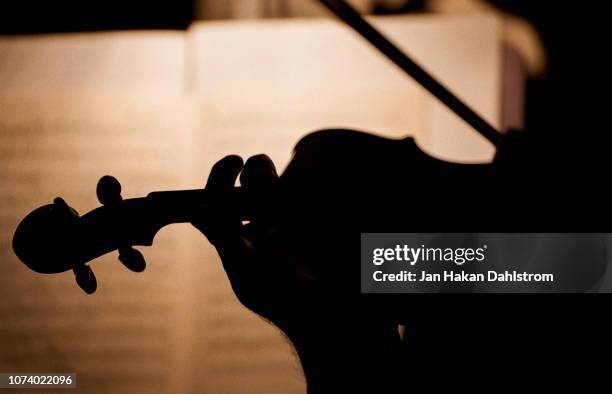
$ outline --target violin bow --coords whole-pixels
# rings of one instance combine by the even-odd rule
[[[503,136],[500,132],[432,76],[428,72],[401,50],[368,22],[352,7],[343,0],[319,0],[322,4],[330,10],[359,34],[396,65],[415,80],[447,107],[495,146],[499,148],[502,142]]]

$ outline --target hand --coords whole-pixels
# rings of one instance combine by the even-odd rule
[[[233,289],[240,302],[249,309],[274,323],[289,335],[293,334],[297,325],[302,325],[305,318],[304,303],[310,294],[315,290],[316,284],[313,276],[302,266],[283,242],[283,237],[265,212],[270,192],[279,180],[274,164],[268,156],[263,155],[253,156],[244,165],[240,157],[231,155],[224,158],[215,164],[211,171],[206,187],[216,197],[217,203],[215,208],[200,220],[194,221],[193,225],[201,231],[217,249]],[[236,207],[231,207],[223,202],[232,189],[239,174],[241,186],[249,196],[255,197],[259,203],[253,204],[255,211],[249,224],[243,224],[236,214]]]
[[[278,326],[292,341],[300,358],[310,391],[327,390],[334,386],[357,385],[362,388],[369,383],[380,385],[380,377],[390,375],[399,341],[397,326],[390,322],[374,319],[360,308],[358,294],[340,296],[345,289],[331,291],[328,285],[310,272],[303,256],[325,255],[324,247],[310,244],[302,247],[294,231],[279,227],[268,209],[271,193],[280,181],[273,163],[266,155],[250,157],[245,164],[239,156],[228,156],[214,164],[205,189],[218,197],[215,209],[193,223],[217,249],[234,292],[242,304]],[[236,213],[236,209],[224,203],[239,174],[242,188],[257,201],[250,224],[242,224]]]

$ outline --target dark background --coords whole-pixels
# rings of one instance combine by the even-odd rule
[[[145,29],[185,29],[193,18],[194,3],[189,0],[177,0],[160,2],[141,0],[74,1],[67,0],[45,1],[3,1],[0,7],[0,34],[27,34],[53,32],[67,32],[105,30]]]
[[[4,1],[0,6],[0,34],[28,34],[109,30],[152,29],[186,29],[192,20],[204,18],[232,18],[232,8],[239,6],[230,0],[225,5],[221,2],[201,0],[150,1],[142,0],[75,1],[71,0],[43,1],[30,1]],[[286,16],[312,16],[313,13],[318,14],[321,8],[315,0],[285,1],[264,0],[255,8],[257,16],[279,17]],[[421,9],[426,6],[426,0],[407,0],[386,4],[382,1],[371,1],[366,9],[368,13],[384,15],[410,12]],[[198,16],[197,7],[201,10]]]

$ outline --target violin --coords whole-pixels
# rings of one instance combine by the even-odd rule
[[[487,178],[491,173],[492,165],[468,165],[445,162],[429,156],[418,147],[412,138],[397,140],[351,130],[322,130],[306,136],[297,145],[292,159],[276,185],[262,192],[236,187],[220,195],[205,189],[158,191],[139,198],[123,199],[121,195],[121,184],[113,176],[104,176],[97,183],[96,194],[101,206],[81,216],[59,196],[52,203],[35,209],[22,220],[16,229],[13,240],[13,251],[27,267],[38,273],[54,274],[72,270],[79,286],[89,295],[97,290],[97,279],[88,263],[108,253],[118,251],[119,261],[131,271],[142,272],[146,266],[143,256],[134,246],[152,246],[156,235],[162,227],[176,223],[189,223],[206,218],[206,214],[222,205],[231,209],[241,220],[248,221],[256,214],[265,210],[266,216],[281,228],[307,243],[321,244],[321,220],[344,223],[349,228],[365,228],[373,225],[382,229],[390,224],[380,225],[380,219],[394,217],[405,220],[392,210],[405,204],[410,187],[417,185],[429,189],[431,193],[422,194],[430,204],[435,203],[436,195],[445,197],[430,180],[450,178],[439,187],[462,183],[468,184]],[[376,192],[388,188],[402,176],[409,176],[408,190],[391,195]],[[466,212],[453,204],[440,202],[440,212]],[[455,199],[457,204],[465,204],[467,200],[479,201],[472,195],[465,193]],[[416,193],[408,195],[413,205],[423,205],[427,202]],[[358,208],[368,204],[379,207],[371,212]],[[418,226],[417,216],[412,212],[410,220]],[[414,173],[405,173],[408,168],[415,169]]]
[[[229,195],[215,196],[203,189],[153,192],[142,198],[122,199],[120,181],[110,176],[104,176],[98,181],[96,193],[101,206],[81,216],[60,197],[32,212],[23,219],[16,229],[13,240],[13,249],[18,258],[31,270],[45,274],[54,274],[70,270],[74,272],[77,283],[88,295],[96,291],[97,283],[94,273],[87,263],[105,254],[117,250],[122,264],[132,271],[141,272],[146,266],[143,256],[134,246],[151,246],[156,234],[162,227],[175,223],[192,222],[194,218],[208,207],[212,210],[219,199],[235,208],[239,218],[249,220],[254,198],[242,188],[236,187]],[[499,132],[381,34],[344,1],[320,0],[324,5],[338,16],[405,72],[416,80],[494,145],[501,146],[503,135]],[[316,185],[321,179],[310,181],[292,175],[304,156],[320,157],[321,144],[335,150],[337,143],[342,146],[364,146],[352,150],[357,153],[350,160],[358,159],[367,148],[371,155],[373,146],[380,147],[380,164],[392,167],[397,163],[384,162],[390,157],[408,157],[410,162],[401,164],[420,169],[423,174],[443,176],[455,170],[456,165],[431,158],[407,140],[388,140],[359,133],[344,134],[340,139],[333,132],[331,138],[318,139],[316,144],[297,145],[295,156],[282,178],[288,180],[285,184],[300,183],[307,185],[301,188],[287,187],[294,190],[294,196]],[[483,175],[483,167],[475,166],[473,171],[467,171],[476,176]],[[383,181],[393,183],[392,178]],[[308,215],[303,213],[305,221]],[[465,173],[463,166],[460,172]]]

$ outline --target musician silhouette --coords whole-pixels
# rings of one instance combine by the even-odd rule
[[[365,391],[408,390],[421,381],[430,385],[479,386],[495,377],[525,377],[576,376],[575,363],[561,363],[569,357],[580,357],[581,363],[591,366],[586,352],[593,346],[602,346],[598,335],[606,326],[575,303],[552,303],[547,299],[449,296],[360,295],[356,245],[362,232],[499,231],[504,232],[598,230],[610,220],[605,183],[607,168],[601,131],[604,124],[605,103],[593,97],[593,87],[607,84],[604,60],[594,61],[603,39],[600,6],[596,1],[580,2],[579,7],[524,0],[494,0],[494,4],[531,20],[543,39],[548,56],[548,73],[528,82],[526,131],[508,133],[492,165],[464,165],[438,161],[422,153],[411,139],[396,141],[347,130],[326,130],[310,134],[297,144],[293,160],[279,177],[271,160],[263,154],[249,158],[245,164],[239,156],[226,156],[213,167],[206,188],[219,196],[229,192],[238,176],[242,186],[255,196],[253,220],[244,225],[230,207],[219,203],[219,209],[194,222],[216,248],[237,298],[248,308],[279,327],[293,343],[301,361],[310,392]],[[591,337],[578,334],[584,320],[589,322]],[[271,201],[264,197],[281,188],[283,198]],[[404,323],[407,331],[401,339],[396,324]],[[513,357],[520,357],[520,364],[512,364]]]

